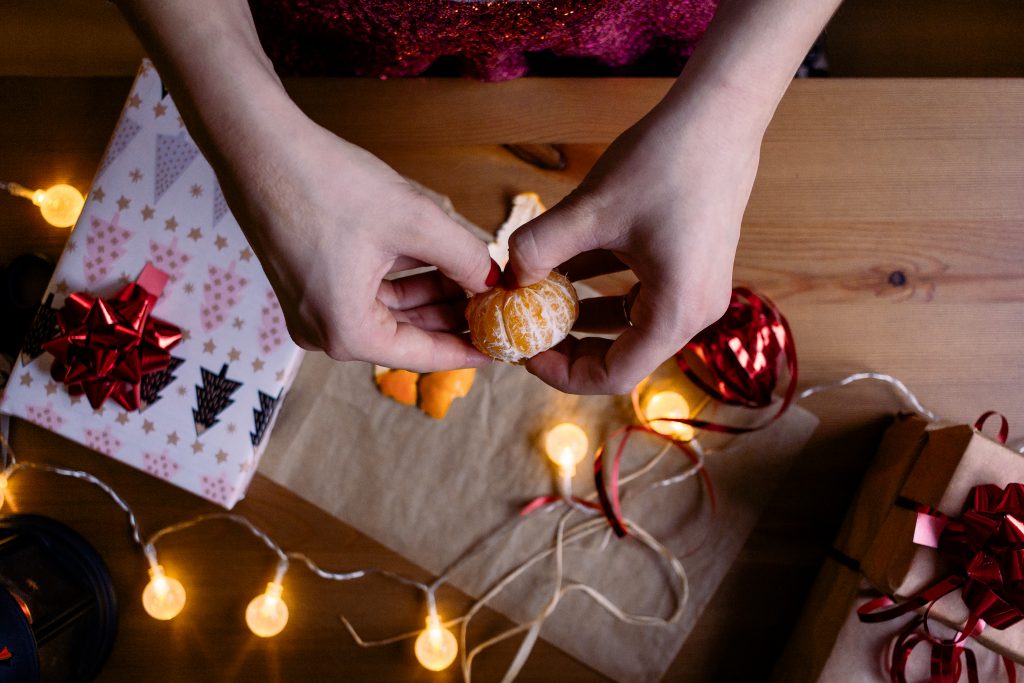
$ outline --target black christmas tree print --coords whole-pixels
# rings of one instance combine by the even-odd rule
[[[161,398],[160,392],[176,380],[176,376],[172,373],[186,361],[182,358],[171,356],[168,366],[162,370],[146,374],[142,377],[140,385],[140,411],[143,411]]]
[[[202,385],[196,385],[197,408],[192,409],[197,435],[201,435],[218,422],[217,416],[234,401],[229,397],[242,386],[242,382],[235,381],[226,377],[228,365],[224,363],[218,375],[205,368],[201,368]]]
[[[254,420],[254,431],[250,432],[251,442],[254,447],[258,447],[263,439],[275,412],[281,396],[281,392],[275,397],[258,390],[259,408],[253,408]]]
[[[23,342],[21,360],[25,366],[43,353],[42,344],[57,337],[60,331],[56,316],[57,311],[52,305],[55,296],[51,292],[40,306],[28,331]]]

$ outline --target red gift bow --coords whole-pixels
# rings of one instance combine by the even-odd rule
[[[43,344],[43,349],[55,356],[50,376],[66,385],[71,396],[85,395],[93,408],[98,409],[109,397],[129,411],[137,410],[140,403],[140,383],[144,375],[165,369],[170,361],[170,350],[182,340],[182,333],[178,327],[149,315],[169,276],[148,263],[135,282],[126,286],[110,299],[93,297],[83,292],[72,293],[56,316],[61,331],[58,337]]]
[[[978,681],[977,668],[973,652],[963,644],[968,637],[978,634],[988,625],[1002,630],[1024,619],[1024,483],[1010,483],[1005,489],[993,484],[979,485],[971,489],[959,518],[951,518],[935,509],[908,501],[897,502],[918,512],[915,542],[936,548],[955,567],[953,572],[904,602],[897,604],[888,597],[874,599],[858,608],[858,615],[862,622],[873,623],[892,619],[927,605],[925,614],[914,619],[899,633],[892,653],[891,674],[893,683],[906,683],[905,667],[914,647],[923,642],[931,642],[931,683],[955,683],[963,670],[959,657],[964,654],[969,681]],[[953,639],[938,638],[927,630],[927,612],[935,602],[959,588],[969,616]],[[1016,681],[1016,672],[1012,660],[1003,657],[1009,680]],[[997,441],[1005,444],[1008,432],[1008,422],[1003,418]],[[981,430],[986,420],[997,413],[990,411],[980,417],[974,428]],[[937,541],[931,539],[937,522],[942,529]]]
[[[676,361],[680,369],[702,390],[720,402],[751,408],[763,408],[771,404],[783,363],[788,370],[788,384],[778,411],[765,423],[752,427],[739,427],[695,419],[667,418],[652,418],[646,422],[671,421],[709,431],[736,434],[759,430],[780,417],[790,406],[797,386],[798,364],[793,336],[786,318],[772,301],[748,288],[735,287],[728,309],[720,319],[697,335],[676,354]],[[687,352],[692,353],[703,365],[699,372],[692,368],[686,356]],[[633,406],[642,420],[638,397],[634,389]]]

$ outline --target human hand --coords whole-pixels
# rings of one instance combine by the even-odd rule
[[[483,244],[383,162],[301,116],[284,125],[271,125],[258,147],[247,149],[244,163],[232,163],[223,190],[279,297],[291,335],[302,347],[322,349],[337,360],[366,360],[390,367],[428,371],[485,365],[491,361],[459,334],[465,330],[465,291],[480,292],[497,281],[499,272]],[[423,265],[436,266],[439,270],[390,280],[387,275]]]
[[[574,281],[630,268],[640,282],[627,296],[582,299],[577,331],[622,332],[615,340],[571,337],[527,362],[528,370],[556,389],[572,393],[625,393],[726,310],[730,297],[734,256],[742,218],[756,174],[763,127],[744,118],[740,110],[676,103],[670,115],[661,105],[613,143],[577,189],[555,207],[518,230],[511,238],[508,274],[519,286],[534,283],[556,268]]]

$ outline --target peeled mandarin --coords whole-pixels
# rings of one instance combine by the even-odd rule
[[[560,273],[553,271],[543,280],[527,287],[512,289],[498,287],[472,297],[465,311],[474,347],[496,360],[518,363],[554,346],[567,336],[579,313],[579,300],[573,284]]]

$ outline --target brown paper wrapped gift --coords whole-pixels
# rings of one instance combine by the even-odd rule
[[[913,618],[912,614],[878,624],[862,623],[857,614],[858,607],[883,593],[906,599],[946,575],[947,570],[935,549],[912,544],[917,513],[896,505],[898,497],[929,505],[951,516],[958,516],[971,488],[982,483],[1004,485],[1024,479],[1024,458],[964,425],[928,429],[928,423],[916,417],[899,417],[889,430],[836,539],[834,553],[826,562],[809,596],[804,613],[775,669],[775,680],[790,682],[812,681],[889,680],[887,656],[895,635]],[[1021,662],[1024,629],[1019,626],[1001,630],[987,628],[975,640],[982,646]],[[933,631],[941,628],[935,622],[954,629],[963,623],[967,611],[957,592],[935,603],[929,615]],[[978,662],[982,680],[1004,680],[1000,658],[979,653]],[[928,658],[915,656],[910,665],[919,666]],[[953,630],[946,630],[941,635],[952,636]]]
[[[832,682],[858,680],[886,680],[882,654],[893,632],[911,617],[903,619],[886,628],[860,623],[855,609],[868,599],[878,595],[852,567],[869,549],[926,441],[926,422],[917,417],[899,416],[887,431],[877,454],[846,517],[834,544],[835,554],[827,559],[811,591],[802,616],[775,669],[774,680],[787,683]]]
[[[951,517],[959,517],[973,487],[988,484],[1004,487],[1009,484],[1024,482],[1024,457],[964,424],[934,430],[928,433],[927,443],[917,459],[900,492],[901,498],[912,503],[931,507]],[[950,572],[935,549],[913,544],[917,515],[914,510],[892,505],[870,549],[861,560],[861,569],[866,578],[883,593],[894,595],[898,600],[912,597]],[[1024,664],[1024,623],[1003,629],[987,628],[974,638],[989,649]],[[936,602],[931,609],[930,618],[955,628],[964,624],[968,610],[956,593]]]

